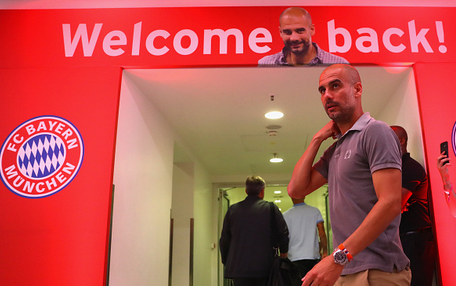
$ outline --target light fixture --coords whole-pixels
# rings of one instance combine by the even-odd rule
[[[279,199],[277,199],[273,202],[277,203],[281,203],[281,200]]]
[[[270,162],[273,163],[278,163],[283,162],[283,159],[278,157],[277,158],[277,153],[274,153],[273,159],[272,157],[270,160]]]
[[[274,194],[281,194],[281,191],[280,190],[276,190],[275,192],[274,190]]]
[[[285,115],[281,112],[279,111],[272,111],[265,114],[266,119],[267,118],[270,119],[278,119],[283,117]]]

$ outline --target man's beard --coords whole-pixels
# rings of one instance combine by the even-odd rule
[[[310,47],[310,43],[308,42],[302,41],[298,41],[300,42],[295,42],[291,43],[291,41],[288,45],[288,46],[291,52],[296,55],[304,55],[308,53]],[[302,48],[298,50],[294,50],[290,47],[297,44],[302,44]]]
[[[333,120],[334,122],[339,123],[345,123],[350,121],[351,117],[355,110],[355,108],[353,107],[342,107],[339,105],[338,104],[339,110],[336,112],[329,112],[326,110],[325,110],[329,118]]]

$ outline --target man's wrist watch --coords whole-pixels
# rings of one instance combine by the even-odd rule
[[[336,248],[333,254],[335,264],[336,263],[341,265],[345,265],[353,259],[352,255],[348,252],[342,244],[340,244],[337,249]]]

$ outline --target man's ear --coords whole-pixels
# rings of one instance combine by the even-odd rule
[[[361,82],[359,82],[354,85],[355,93],[355,97],[360,97],[362,94],[362,90],[363,90]]]
[[[311,36],[313,36],[315,33],[315,25],[313,24],[311,24],[310,28],[311,32]]]

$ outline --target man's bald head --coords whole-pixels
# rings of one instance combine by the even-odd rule
[[[309,25],[313,24],[312,23],[312,20],[310,14],[304,9],[300,7],[291,7],[286,9],[280,14],[279,21],[280,25],[282,25],[282,19],[286,17],[305,17],[307,20]]]
[[[402,152],[406,154],[407,150],[408,136],[406,131],[403,127],[396,125],[391,126],[391,127],[396,134],[398,138],[401,145]]]

